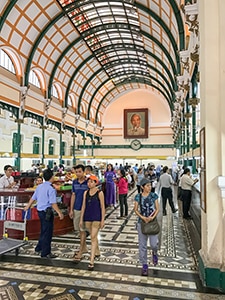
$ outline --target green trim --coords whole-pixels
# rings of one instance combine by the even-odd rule
[[[64,129],[69,131],[73,134],[75,134],[75,128],[73,127],[71,127],[67,125],[65,125]]]
[[[159,144],[145,144],[147,145],[142,144],[141,147],[142,148],[160,149],[165,148],[163,149],[167,149],[174,148],[174,144],[167,144],[163,145]],[[131,149],[130,143],[129,145],[94,145],[94,148],[107,149]],[[92,148],[92,145],[86,145],[85,148]],[[84,148],[81,144],[80,147],[80,148]]]
[[[178,74],[175,67],[174,63],[169,53],[165,47],[155,38],[149,34],[143,31],[141,31],[141,35],[142,34],[155,42],[162,50],[164,52],[168,59],[170,63],[173,70],[174,74]],[[78,115],[80,112],[80,107],[82,99],[82,97],[86,88],[90,81],[94,78],[95,74],[98,74],[101,70],[105,70],[102,68],[99,69],[99,70],[92,74],[92,75],[89,79],[85,84],[82,90],[79,98],[77,107],[78,111]],[[98,26],[94,28],[96,31],[100,29],[102,26]],[[109,24],[108,25],[110,25],[110,28],[113,28],[113,24]],[[68,83],[67,90],[71,89]],[[124,26],[124,24],[120,23],[118,24],[114,24],[119,26],[119,24]],[[86,35],[88,36],[88,34],[86,31]],[[104,26],[108,26],[107,25],[106,23]],[[166,99],[168,98],[166,97],[165,97]],[[136,27],[135,25],[134,27]]]
[[[92,55],[90,56],[81,63],[76,69],[72,76],[71,76],[66,88],[65,99],[65,107],[67,107],[69,92],[71,86],[75,77],[83,66],[87,63],[88,60],[94,58],[94,55]]]
[[[19,121],[17,124],[17,127],[18,125],[17,130],[16,142],[17,144],[17,151],[14,153],[17,153],[17,156],[15,160],[15,166],[16,166],[18,171],[20,171],[21,155],[21,124]]]
[[[41,125],[43,125],[43,117],[39,115],[33,113],[29,111],[25,111],[24,116],[24,118],[31,118],[38,121],[40,124]]]
[[[42,134],[41,149],[41,157],[42,165],[44,164],[45,154],[45,128],[46,127],[42,126]]]
[[[101,51],[102,51],[106,54],[108,54],[112,53],[116,50],[120,50],[122,46],[126,49],[130,51],[136,51],[136,48],[134,47],[131,48],[132,44],[131,46],[129,43],[119,43],[115,45],[113,49],[112,49],[111,45],[108,45],[103,47],[98,50],[95,51],[96,56],[101,55]],[[170,71],[164,62],[157,56],[153,53],[145,49],[144,48],[144,53],[152,57],[156,60],[161,64],[163,68],[166,72],[171,81],[172,87],[171,89],[177,90],[177,84],[170,72]],[[175,75],[174,72],[173,74]]]
[[[140,78],[138,81],[138,82],[148,84],[148,85],[153,87],[159,91],[160,91],[163,96],[164,96],[167,101],[170,108],[171,110],[172,108],[172,100],[171,98],[171,102],[162,90],[153,84],[149,82],[145,81],[144,82],[144,78],[137,75],[137,77],[133,78],[130,79],[132,80],[127,80],[125,83],[124,81],[115,86],[115,88],[119,86],[127,84],[133,82],[137,82],[137,79],[140,77]],[[101,69],[99,69],[99,70],[92,74],[92,75],[89,79],[85,84],[83,88],[79,97],[77,108],[78,115],[79,113],[80,115],[80,107],[83,96],[84,93],[86,88],[95,76],[97,76],[101,71],[105,71]],[[103,100],[107,94],[106,94],[100,102],[99,104],[101,105]],[[96,117],[98,112],[99,111],[96,111]],[[112,78],[107,79],[110,81],[111,79]],[[133,74],[133,73],[134,72],[130,73]],[[146,78],[149,79],[149,78],[150,77]],[[98,108],[99,110],[99,105]]]
[[[162,19],[154,12],[148,8],[141,4],[136,2],[135,5],[138,8],[146,12],[147,13],[157,21],[163,29],[167,35],[168,36],[173,48],[176,61],[178,73],[180,73],[180,60],[179,58],[177,45],[175,40],[170,30]]]
[[[99,85],[96,89],[90,100],[89,105],[88,103],[87,119],[90,119],[90,111],[92,103],[95,97],[95,96],[101,88],[103,86],[109,81],[112,79],[108,78]],[[152,80],[157,82],[164,90],[165,88],[166,95],[167,93],[167,98],[165,98],[169,100],[166,101],[169,101],[169,105],[170,107],[172,106],[170,103],[169,99],[174,99],[173,98],[173,95],[170,95],[168,90],[165,87],[161,81],[160,81],[156,78],[150,75],[149,74],[148,78],[152,79]],[[170,88],[169,83],[166,77],[158,70],[155,67],[147,65],[153,70],[160,75],[167,84],[170,90]],[[136,77],[136,78],[139,83],[138,77]],[[142,76],[140,82],[140,83],[143,78]],[[120,85],[124,85],[124,81],[123,83]],[[113,88],[113,89],[117,87],[117,85]],[[131,79],[130,83],[132,81]],[[152,86],[152,84],[149,85]]]
[[[81,41],[82,39],[83,38],[79,37],[66,47],[66,49],[65,49],[57,60],[57,61],[54,65],[54,67],[51,73],[48,86],[48,99],[52,98],[51,97],[51,93],[54,77],[58,67],[63,58],[65,57],[67,52],[77,43]],[[80,64],[82,65],[86,63],[86,59]],[[80,69],[80,67],[79,65],[75,72]],[[67,101],[65,101],[65,107],[67,107]],[[68,95],[67,96],[66,94],[65,99],[68,99]],[[92,54],[91,57],[94,57]]]
[[[60,132],[61,130],[61,123],[58,122],[50,119],[48,119],[47,124],[48,126],[50,124],[55,126]]]
[[[65,12],[63,11],[62,11],[51,20],[51,22],[46,25],[45,28],[43,28],[41,33],[37,38],[33,45],[33,47],[29,55],[29,56],[25,70],[25,74],[24,85],[27,86],[28,86],[29,82],[29,74],[31,66],[32,61],[36,51],[42,39],[49,29],[58,21],[63,17],[65,16]],[[67,13],[74,10],[73,6],[72,8],[68,9]],[[70,6],[69,4],[68,6]]]
[[[174,0],[169,0],[169,2],[174,12],[177,23],[178,28],[179,32],[180,44],[180,51],[185,49],[185,35],[184,24],[181,16],[180,9],[178,6],[176,1]]]
[[[177,85],[168,68],[167,67],[161,59],[160,59],[154,54],[146,50],[145,49],[145,53],[152,57],[160,63],[168,75],[170,79],[172,86],[172,88],[169,84],[169,88],[172,95],[174,90],[176,91],[177,89]],[[83,61],[76,69],[75,71],[70,78],[70,79],[67,86],[65,96],[65,106],[67,106],[68,100],[69,91],[73,82],[75,77],[83,66],[90,60],[94,58],[94,57],[95,56],[91,55]],[[61,55],[56,64],[57,65],[59,65],[60,62],[63,58]],[[50,82],[53,82],[54,73],[52,73],[50,79],[51,77]],[[49,88],[47,89],[51,90],[51,87],[49,83]],[[170,83],[168,81],[164,79],[168,84]],[[150,65],[150,68],[154,68],[155,69],[154,67]],[[102,48],[106,48],[110,46],[106,46]],[[125,44],[125,45],[129,45],[130,46],[129,44]],[[49,99],[51,95],[52,94],[50,94]],[[75,44],[74,42],[73,46]],[[56,70],[53,71],[56,72]]]
[[[97,108],[96,110],[95,123],[97,123],[98,119],[98,115],[100,107],[102,104],[104,100],[107,96],[110,93],[115,89],[126,84],[129,84],[136,81],[132,80],[131,81],[124,83],[124,82],[117,85],[107,92],[99,103]],[[169,101],[164,93],[156,86],[152,84],[148,84],[148,83],[143,81],[142,83],[147,84],[152,87],[153,87],[159,91],[161,93],[162,93],[165,98],[166,99],[167,99],[169,106],[171,110],[171,116],[172,114],[172,105],[170,105]],[[141,81],[142,80],[138,81],[141,82]]]
[[[1,108],[10,112],[11,113],[18,119],[19,115],[19,108],[3,102],[1,100],[0,102],[0,108]]]
[[[1,17],[0,15],[0,31],[1,31],[5,21],[7,18],[12,9],[18,0],[11,0],[9,3],[9,4],[6,8],[3,14],[2,15]]]
[[[220,291],[225,292],[225,272],[221,270],[218,268],[213,268],[207,267],[200,254],[199,256],[199,274],[201,279],[204,286],[220,290]]]
[[[155,38],[148,33],[147,33],[143,31],[141,31],[141,35],[142,34],[147,37],[158,45],[162,50],[164,52],[168,59],[172,68],[173,72],[175,75],[179,74],[179,68],[177,71],[174,63],[174,62],[166,48]]]

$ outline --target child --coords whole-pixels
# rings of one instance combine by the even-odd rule
[[[139,218],[138,219],[137,228],[138,232],[139,250],[139,259],[142,266],[142,275],[147,277],[148,273],[147,252],[147,242],[149,238],[152,253],[152,260],[154,265],[157,265],[158,261],[158,257],[157,253],[158,247],[158,235],[144,235],[141,230],[141,223],[142,221],[147,223],[153,220],[157,215],[159,211],[158,195],[151,192],[151,184],[149,179],[143,178],[140,183],[141,189],[142,189],[142,193],[135,196],[134,210],[136,214]]]
[[[127,180],[125,171],[122,169],[123,170],[118,170],[119,179],[115,181],[117,186],[119,190],[119,196],[120,212],[120,216],[117,218],[119,219],[123,218],[124,207],[125,209],[125,217],[129,216],[128,215],[128,206],[127,202],[128,184],[128,180]]]
[[[104,195],[102,191],[99,191],[97,187],[98,179],[95,175],[90,175],[87,182],[88,186],[88,190],[84,191],[83,202],[81,212],[80,225],[81,229],[83,226],[83,222],[85,222],[85,228],[90,232],[91,240],[91,251],[90,262],[88,266],[88,270],[94,270],[94,258],[100,256],[100,253],[98,243],[98,238],[97,238],[99,230],[104,227],[105,210],[104,201]]]

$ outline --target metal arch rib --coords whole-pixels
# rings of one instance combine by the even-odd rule
[[[102,104],[102,103],[109,93],[110,93],[116,88],[122,85],[125,85],[121,83],[119,84],[106,93],[106,94],[99,103],[97,110],[96,109],[95,123],[97,123],[97,116],[100,108]],[[156,86],[151,84],[149,84],[150,86],[155,88],[156,89],[161,93],[163,94],[166,99],[167,99],[167,98],[163,92]],[[171,116],[172,114],[172,109],[170,105],[169,106],[171,111]],[[132,81],[131,82],[127,82],[127,84],[131,83]],[[145,83],[146,85],[146,82],[142,82]],[[169,104],[169,101],[168,102]]]
[[[161,81],[160,81],[156,78],[150,75],[149,78],[156,81],[159,85],[161,85],[164,90],[165,88],[166,93],[168,97],[166,98],[169,99],[170,99],[170,101],[168,100],[169,104],[169,106],[173,107],[173,105],[171,99],[173,99],[172,91],[170,90],[172,94],[170,95],[167,89],[163,85]],[[101,87],[109,81],[109,79],[107,79],[99,85],[96,89],[89,103],[88,108],[87,117],[89,120],[90,114],[91,105],[93,101],[95,96]],[[160,71],[155,68],[151,66],[148,66],[156,71],[163,79],[164,79],[170,89],[169,84],[169,83],[165,77]],[[123,85],[124,85],[124,83],[120,83]],[[137,76],[137,80],[139,79]],[[170,102],[171,100],[171,103],[170,105]]]

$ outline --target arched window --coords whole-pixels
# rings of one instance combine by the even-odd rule
[[[41,87],[40,84],[39,78],[38,77],[34,71],[32,69],[29,74],[29,82],[35,86],[39,88]]]
[[[63,94],[61,86],[59,83],[55,83],[52,87],[52,95],[60,101],[62,101],[63,97]]]
[[[75,97],[73,93],[70,93],[68,97],[68,106],[70,106],[74,108],[76,107],[76,102]]]
[[[0,50],[0,66],[4,67],[6,69],[14,74],[16,74],[15,69],[15,68],[12,61],[6,52],[1,49]]]
[[[94,123],[94,111],[92,107],[90,110],[90,116],[89,116],[92,123]]]
[[[52,90],[52,94],[55,98],[59,99],[58,91],[57,90],[55,86],[56,85],[53,85]]]
[[[39,137],[35,137],[34,135],[33,140],[33,154],[39,154],[40,152],[40,138]]]
[[[87,109],[86,111],[86,105],[83,103],[81,103],[80,110],[80,115],[84,118],[86,118],[86,113]]]
[[[69,94],[68,101],[68,106],[73,106],[72,101],[72,99],[70,95]]]
[[[101,118],[99,113],[97,116],[97,122],[98,126],[101,126]]]
[[[49,155],[54,155],[55,147],[55,141],[51,139],[49,139],[49,152],[48,150],[49,154],[48,152]]]

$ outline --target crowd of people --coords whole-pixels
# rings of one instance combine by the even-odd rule
[[[91,241],[91,251],[88,269],[93,271],[95,258],[100,256],[100,251],[98,241],[98,231],[104,227],[105,211],[108,207],[116,207],[119,202],[119,212],[118,219],[128,218],[128,202],[127,200],[129,188],[138,190],[134,197],[134,211],[138,217],[137,224],[139,251],[139,259],[142,266],[142,275],[147,277],[148,273],[147,242],[149,240],[152,251],[152,261],[155,266],[158,262],[158,234],[143,234],[142,229],[141,222],[148,223],[154,220],[160,211],[159,196],[161,194],[162,212],[163,216],[167,216],[167,199],[172,213],[176,213],[178,209],[174,206],[172,185],[179,186],[178,198],[182,200],[183,216],[184,219],[191,219],[190,211],[191,195],[192,187],[198,180],[192,180],[190,168],[179,168],[176,175],[166,166],[155,166],[149,163],[147,167],[136,164],[134,166],[113,164],[109,163],[104,172],[104,189],[100,189],[103,185],[96,174],[95,169],[90,165],[84,166],[82,163],[75,166],[65,175],[65,181],[71,181],[72,187],[71,197],[69,209],[69,217],[73,220],[74,230],[80,239],[80,246],[78,251],[74,253],[73,260],[78,263],[81,261],[84,253],[88,251],[86,243],[87,236],[90,235]],[[53,232],[54,220],[54,216],[53,211],[56,211],[61,221],[64,216],[58,207],[56,199],[57,194],[53,184],[55,172],[59,172],[59,168],[55,163],[52,169],[46,168],[43,172],[42,176],[37,176],[36,183],[36,188],[34,193],[24,210],[28,210],[35,200],[37,203],[37,208],[41,226],[40,237],[37,245],[35,251],[40,254],[42,258],[55,258],[56,256],[51,251],[51,244]],[[11,174],[13,170],[12,166],[6,165],[4,168],[5,175],[0,178],[0,188],[12,188],[16,185],[14,179]]]

